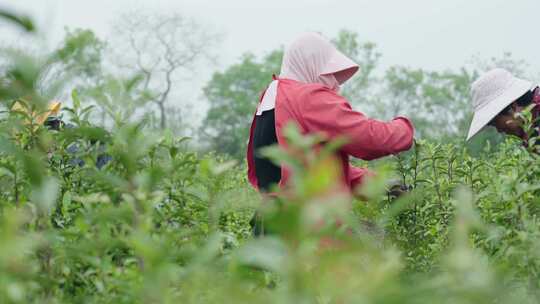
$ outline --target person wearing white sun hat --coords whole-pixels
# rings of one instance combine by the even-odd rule
[[[476,81],[472,85],[472,103],[474,114],[467,137],[468,141],[485,127],[489,125],[495,127],[499,133],[516,136],[526,141],[527,139],[527,133],[523,128],[523,122],[516,114],[522,111],[532,104],[538,105],[533,108],[533,118],[537,118],[540,113],[540,88],[529,81],[515,77],[509,71],[500,68],[496,68],[484,74]]]

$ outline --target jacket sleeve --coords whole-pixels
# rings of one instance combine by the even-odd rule
[[[331,139],[336,137],[343,136],[349,141],[342,149],[342,151],[357,158],[371,160],[409,150],[413,144],[414,134],[414,127],[410,120],[404,117],[398,117],[389,122],[385,122],[368,118],[362,113],[353,110],[345,98],[326,88],[319,88],[304,96],[303,101],[302,114],[304,127],[310,132],[322,132]]]
[[[349,164],[349,169],[350,187],[351,189],[355,189],[365,181],[365,179],[371,176],[375,176],[373,172],[366,168],[361,168],[355,167]]]

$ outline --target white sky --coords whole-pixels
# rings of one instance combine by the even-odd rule
[[[384,56],[384,64],[402,64],[412,66],[438,69],[462,65],[475,54],[485,58],[501,55],[506,50],[536,66],[540,66],[540,43],[536,31],[540,30],[540,1],[534,0],[318,0],[115,0],[0,0],[0,6],[14,8],[31,14],[52,41],[58,41],[63,35],[63,26],[92,28],[102,37],[108,36],[110,25],[119,13],[134,7],[149,8],[166,11],[174,11],[192,16],[226,34],[221,53],[221,67],[233,62],[241,53],[248,51],[262,53],[289,42],[299,33],[306,30],[317,30],[332,35],[342,28],[357,31],[362,38],[377,43]]]
[[[219,67],[203,67],[198,71],[200,79],[207,79],[216,68],[222,69],[233,62],[243,53],[249,51],[262,54],[289,42],[300,33],[307,30],[316,30],[332,36],[340,29],[345,28],[358,32],[361,38],[376,43],[383,55],[382,62],[385,66],[397,64],[432,69],[457,68],[467,63],[474,55],[484,58],[501,55],[506,51],[513,53],[514,57],[526,60],[534,71],[540,71],[540,16],[540,0],[328,0],[127,0],[0,0],[0,7],[14,8],[35,17],[39,26],[46,34],[50,46],[54,46],[63,36],[64,26],[90,28],[103,38],[109,36],[111,24],[120,13],[135,7],[177,12],[197,18],[201,22],[224,33],[226,37],[218,51],[220,55]]]

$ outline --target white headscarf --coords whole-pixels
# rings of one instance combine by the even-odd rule
[[[322,84],[333,90],[338,90],[340,86],[348,80],[359,70],[359,66],[343,54],[329,41],[319,34],[310,32],[302,35],[298,38],[286,49],[283,60],[281,71],[280,78],[289,79],[309,84],[316,83]],[[262,112],[274,109],[277,95],[278,80],[271,83],[265,94],[256,114],[261,116]]]
[[[291,79],[301,82],[308,83],[321,83],[335,90],[336,80],[338,85],[343,84],[355,74],[359,69],[358,65],[339,51],[333,44],[318,33],[306,33],[293,42],[286,51],[284,55],[280,77]],[[333,77],[337,72],[341,72],[340,79]]]

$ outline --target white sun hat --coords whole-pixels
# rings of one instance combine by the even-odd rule
[[[498,68],[488,71],[472,84],[472,103],[474,114],[468,134],[467,141],[484,128],[487,124],[509,105],[533,88],[533,83],[513,76],[508,70]]]

